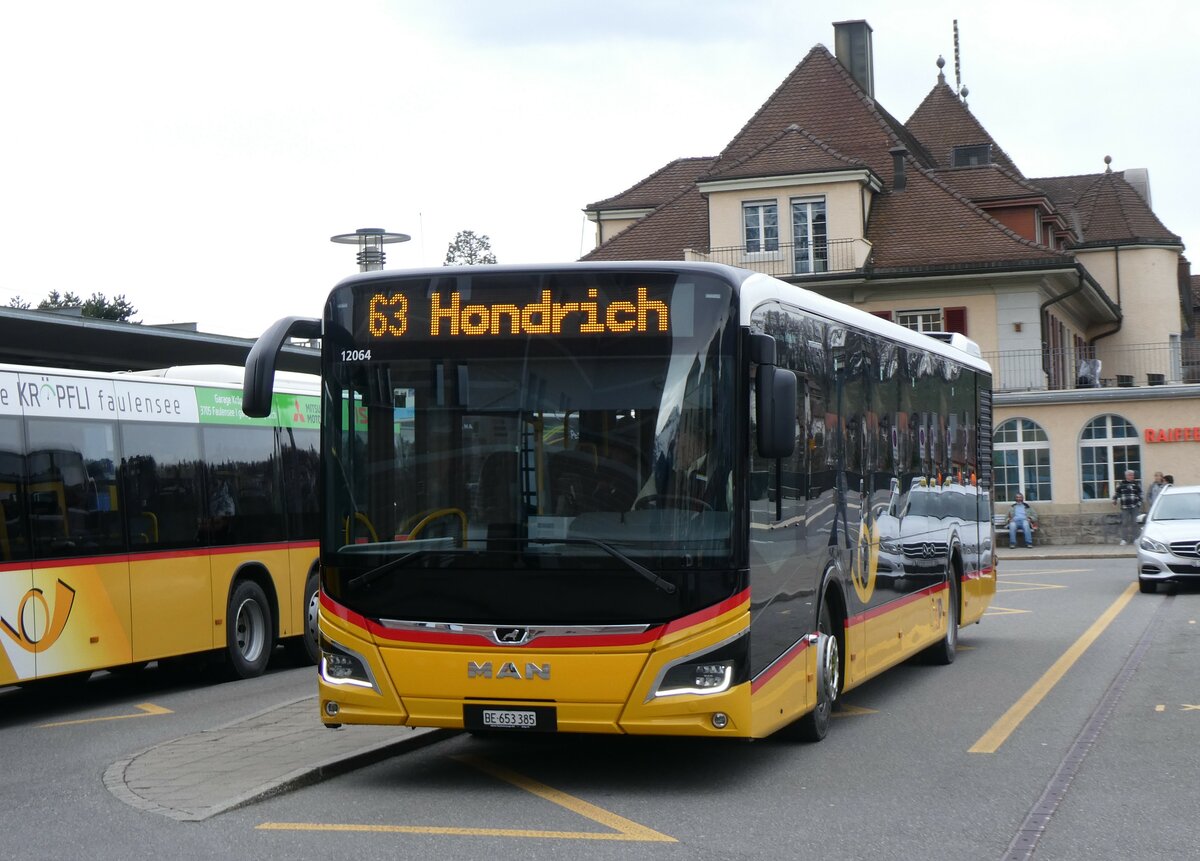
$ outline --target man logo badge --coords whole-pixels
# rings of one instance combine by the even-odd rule
[[[530,638],[530,631],[526,628],[496,628],[493,632],[493,638],[498,644],[505,645],[522,645],[528,642]]]
[[[538,665],[531,662],[526,663],[523,674],[514,662],[504,662],[494,673],[492,661],[487,661],[480,663],[473,661],[468,661],[467,678],[532,680],[537,679],[549,681],[551,672],[551,664]]]

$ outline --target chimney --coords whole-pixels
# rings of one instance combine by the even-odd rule
[[[1152,207],[1148,170],[1144,168],[1128,168],[1123,171],[1124,178],[1139,194],[1148,206]]]
[[[889,152],[893,158],[893,192],[899,192],[904,190],[906,186],[905,159],[909,151],[904,146],[898,146],[890,149]]]
[[[873,69],[872,28],[865,20],[851,20],[834,23],[835,35],[835,56],[849,72],[868,97],[874,99]]]

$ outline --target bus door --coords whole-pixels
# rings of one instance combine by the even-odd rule
[[[122,425],[123,449],[123,483],[130,540],[129,582],[132,620],[133,661],[141,661],[212,649],[220,631],[210,614],[196,611],[212,605],[208,554],[200,549],[205,516],[202,492],[199,429],[194,425],[129,422]]]
[[[28,528],[29,556],[34,562],[31,590],[19,609],[18,644],[34,652],[37,677],[41,678],[130,663],[130,634],[128,568],[119,500],[116,493],[117,429],[115,421],[68,418],[69,410],[44,408],[42,415],[26,419],[27,440],[33,441],[25,452],[24,518]],[[56,388],[79,384],[55,383]]]
[[[31,600],[35,601],[28,535],[28,524],[24,512],[24,479],[23,434],[20,419],[0,416],[0,437],[7,449],[0,451],[0,505],[4,511],[0,523],[0,646],[0,686],[35,677],[35,658],[29,633],[24,622]]]

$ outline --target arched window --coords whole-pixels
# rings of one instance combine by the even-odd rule
[[[1079,444],[1079,458],[1081,477],[1081,500],[1109,499],[1115,491],[1116,477],[1123,477],[1125,471],[1131,469],[1140,477],[1141,472],[1139,436],[1135,428],[1129,421],[1118,415],[1109,414],[1096,417],[1084,427]]]
[[[1050,449],[1046,432],[1039,424],[1028,419],[1014,418],[1001,423],[993,434],[993,481],[995,502],[1012,502],[1017,493],[1022,493],[1029,502],[1051,500]]]

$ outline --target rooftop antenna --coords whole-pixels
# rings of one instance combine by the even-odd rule
[[[955,66],[956,90],[965,107],[968,93],[967,88],[963,86],[961,76],[960,47],[959,32],[957,19],[953,19],[954,62]]]

